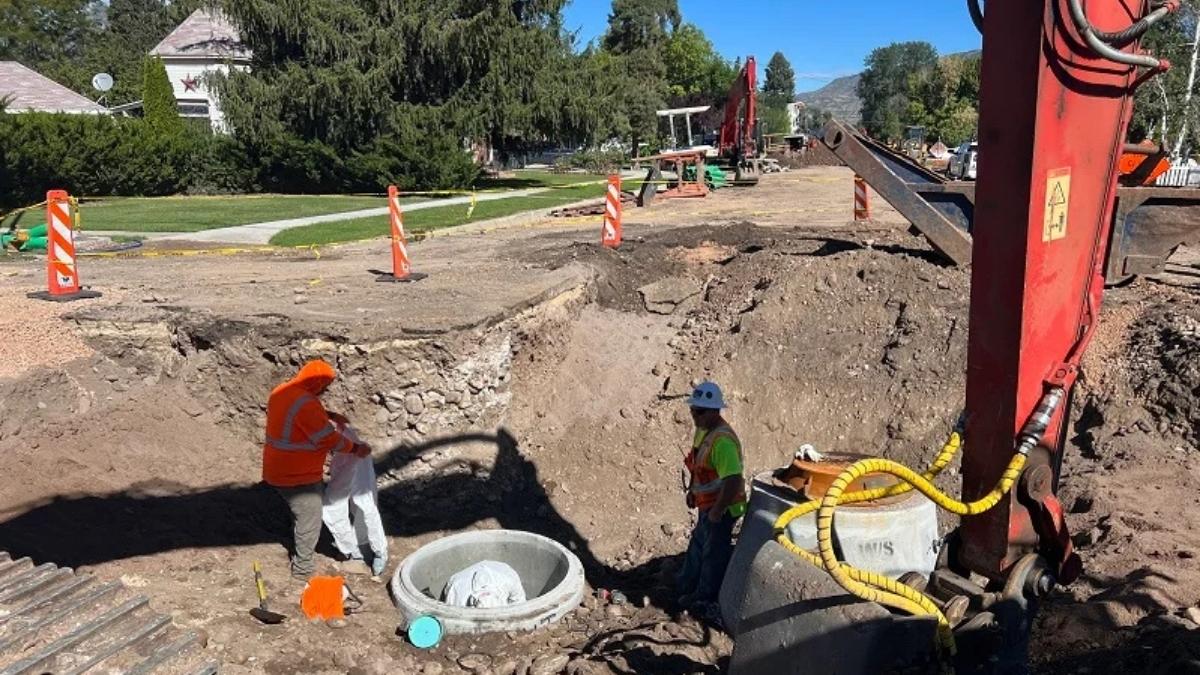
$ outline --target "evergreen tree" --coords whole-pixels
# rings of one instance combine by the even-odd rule
[[[224,0],[221,6],[242,31],[243,41],[255,56],[250,72],[235,72],[215,84],[229,122],[241,140],[261,149],[298,142],[351,160],[360,155],[398,172],[400,164],[388,164],[396,148],[417,145],[406,155],[416,158],[422,144],[442,149],[439,161],[462,168],[463,141],[486,141],[502,152],[565,138],[594,137],[604,115],[598,108],[606,102],[588,97],[588,92],[609,90],[616,73],[591,83],[578,76],[591,67],[586,58],[572,53],[570,36],[561,29],[561,10],[566,0],[523,0],[519,2],[468,0],[389,0],[306,0],[304,11],[270,0]],[[459,181],[466,173],[457,169],[450,172]],[[452,180],[440,174],[430,180]]]
[[[5,0],[0,3],[0,60],[14,60],[41,72],[48,72],[81,55],[96,26],[95,20],[98,3],[94,0]]]
[[[793,100],[795,96],[795,75],[792,67],[784,55],[777,50],[768,62],[765,71],[765,79],[762,89],[764,97],[774,105],[785,105]]]
[[[612,9],[608,19],[608,28],[603,40],[604,49],[617,54],[626,54],[646,49],[655,50],[665,42],[669,34],[679,26],[681,18],[677,0],[613,0]]]
[[[153,57],[147,59],[144,68],[144,80],[142,96],[144,117],[150,128],[160,135],[173,135],[181,133],[183,129],[183,121],[179,114],[176,99],[164,65],[161,59]]]

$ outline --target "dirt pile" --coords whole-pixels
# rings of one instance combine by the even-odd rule
[[[1154,415],[1156,432],[1174,433],[1182,436],[1193,444],[1200,440],[1200,310],[1195,303],[1173,303],[1163,302],[1149,309],[1133,330],[1130,353],[1133,389],[1146,400],[1146,408]]]
[[[1078,402],[1059,495],[1069,510],[1068,521],[1086,568],[1083,578],[1051,599],[1044,609],[1034,632],[1035,656],[1041,672],[1175,672],[1190,665],[1200,649],[1200,570],[1194,563],[1200,555],[1200,501],[1194,489],[1200,474],[1196,467],[1196,321],[1200,314],[1196,289],[1179,289],[1142,281],[1129,288],[1110,289],[1096,339],[1084,362],[1084,377],[1075,398]]]

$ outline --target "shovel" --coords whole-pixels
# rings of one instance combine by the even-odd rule
[[[266,588],[261,574],[261,570],[259,562],[255,561],[253,565],[254,576],[259,600],[259,606],[250,609],[249,613],[256,619],[265,624],[273,625],[282,623],[286,619],[286,615],[271,611],[267,608],[267,599]]]

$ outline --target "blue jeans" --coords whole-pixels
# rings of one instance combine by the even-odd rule
[[[679,595],[693,595],[697,602],[717,602],[720,588],[733,551],[732,531],[737,519],[726,511],[717,523],[710,522],[706,512],[701,512],[690,539],[683,566],[677,578],[677,588]]]

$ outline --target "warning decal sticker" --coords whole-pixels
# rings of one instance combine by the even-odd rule
[[[1071,175],[1070,167],[1052,170],[1048,172],[1044,217],[1043,242],[1048,242],[1064,238],[1067,233]]]

